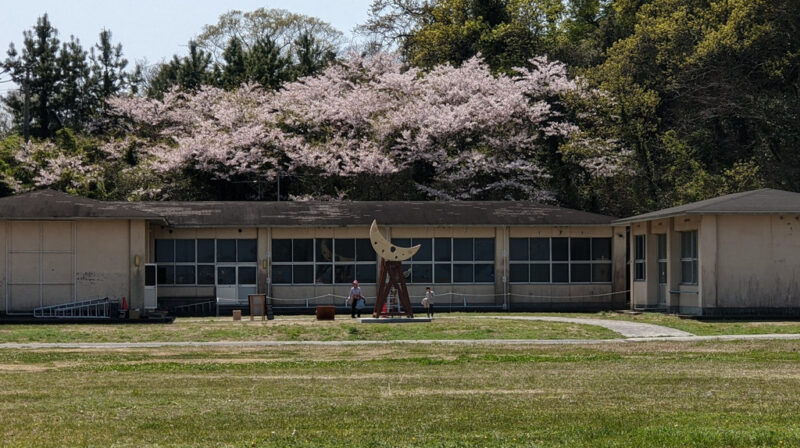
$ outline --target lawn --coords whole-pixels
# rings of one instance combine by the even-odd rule
[[[800,344],[794,341],[598,344],[583,346],[457,346],[440,344],[373,346],[297,346],[269,348],[190,348],[103,350],[0,350],[0,436],[3,446],[138,446],[325,447],[685,447],[800,446]]]
[[[180,318],[170,325],[157,324],[139,325],[111,324],[55,325],[0,325],[0,342],[110,342],[189,341],[241,341],[262,340],[295,341],[315,340],[330,341],[348,340],[449,339],[608,339],[620,337],[616,332],[594,326],[547,322],[474,319],[468,316],[435,320],[429,323],[399,324],[361,324],[346,316],[337,316],[337,320],[325,322],[314,320],[313,316],[280,316],[272,321],[233,321],[231,317],[219,318]]]

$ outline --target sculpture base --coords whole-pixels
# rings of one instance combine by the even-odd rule
[[[421,323],[430,322],[433,320],[430,318],[418,318],[396,317],[390,317],[388,318],[360,318],[357,320],[361,323],[377,323],[381,324],[388,323]]]

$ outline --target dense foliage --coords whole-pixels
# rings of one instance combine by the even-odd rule
[[[24,140],[25,88],[10,92],[2,100],[12,120],[0,147],[1,195],[45,186],[101,198],[271,199],[330,197],[351,199],[545,199],[566,206],[623,215],[762,186],[800,191],[800,11],[791,0],[374,0],[368,21],[360,28],[371,40],[368,53],[343,52],[341,33],[318,19],[281,10],[231,11],[203,29],[186,53],[149,69],[140,66],[131,71],[108,30],[88,53],[75,39],[62,43],[45,15],[25,37],[19,50],[12,43],[2,67],[18,86],[28,88],[30,134],[34,139]]]

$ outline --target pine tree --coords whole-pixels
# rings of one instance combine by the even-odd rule
[[[106,99],[123,91],[128,86],[129,75],[125,70],[128,64],[127,60],[122,57],[122,44],[112,45],[111,40],[112,35],[111,31],[105,29],[100,32],[99,41],[91,50],[90,58],[91,62],[91,74],[94,99],[99,109],[104,109]]]
[[[266,37],[257,40],[247,55],[247,73],[250,80],[259,83],[266,88],[274,90],[278,89],[289,77],[289,67],[290,63],[289,59],[281,55],[280,50],[272,39]]]
[[[87,53],[82,47],[77,39],[71,36],[69,43],[63,43],[57,59],[60,72],[56,92],[51,108],[58,120],[59,128],[68,127],[78,130],[83,129],[89,118],[93,113],[94,108],[91,100],[89,76],[90,70],[86,59]]]
[[[31,30],[24,32],[23,47],[19,53],[13,44],[9,45],[8,57],[2,66],[10,72],[13,81],[23,90],[18,94],[5,97],[3,101],[11,111],[14,119],[21,127],[25,127],[24,106],[24,97],[28,95],[30,106],[30,135],[37,137],[47,137],[53,135],[58,126],[58,121],[54,114],[53,108],[57,91],[57,84],[61,75],[58,58],[59,43],[58,33],[45,14],[37,20],[36,26]]]
[[[234,37],[229,42],[223,54],[225,65],[222,71],[222,86],[227,89],[232,89],[237,87],[247,80],[247,70],[245,58],[245,53],[239,39]]]

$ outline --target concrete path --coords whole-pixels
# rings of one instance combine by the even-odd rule
[[[301,346],[354,346],[377,345],[437,344],[446,345],[584,345],[617,344],[651,342],[657,341],[666,342],[736,341],[761,340],[800,340],[800,334],[758,334],[750,335],[682,336],[684,337],[668,336],[594,340],[588,339],[560,339],[552,340],[518,339],[451,340],[431,340],[357,341],[228,341],[206,342],[152,342],[80,343],[0,343],[0,350],[5,349],[122,349],[184,347],[194,348],[207,347],[227,348]]]
[[[618,333],[628,338],[674,337],[680,337],[693,336],[692,334],[684,331],[668,327],[651,324],[619,320],[587,318],[578,318],[547,316],[474,316],[478,318],[509,319],[514,320],[529,320],[559,322],[600,326]]]

